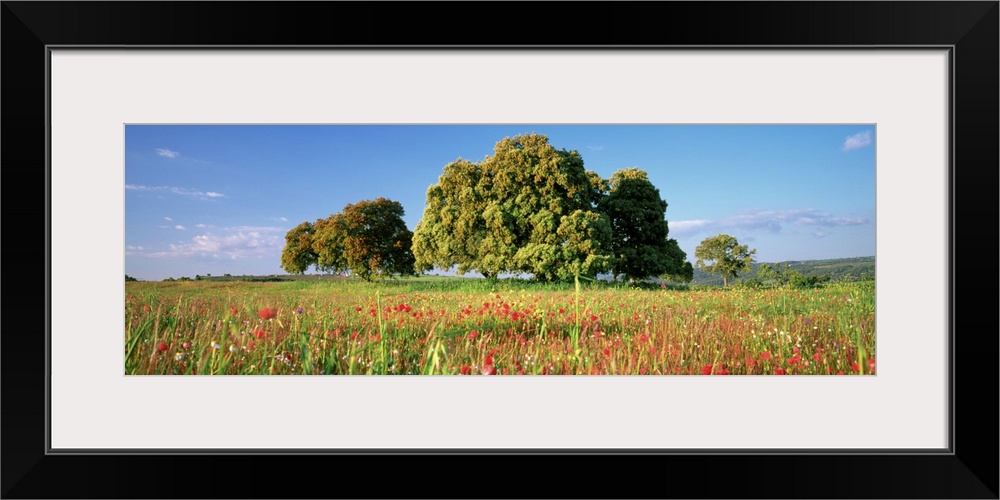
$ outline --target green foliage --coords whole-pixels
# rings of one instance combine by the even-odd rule
[[[679,247],[676,240],[668,239],[668,224],[665,218],[667,203],[660,198],[659,190],[649,181],[645,171],[633,168],[616,171],[607,182],[608,192],[599,201],[598,210],[607,215],[612,227],[612,250],[614,254],[611,268],[616,280],[621,275],[631,281],[640,281],[652,276],[670,276],[672,281],[690,281],[689,274],[693,273],[686,261],[686,255]]]
[[[137,279],[126,274],[125,277],[125,281],[128,282],[133,281],[131,282],[138,281]]]
[[[571,276],[577,271],[595,274],[606,271],[610,255],[607,224],[592,208],[601,187],[600,177],[584,169],[582,159],[577,151],[556,150],[544,135],[527,134],[501,140],[495,145],[494,154],[477,163],[459,159],[447,165],[437,183],[428,189],[424,214],[413,235],[413,252],[418,270],[449,269],[456,266],[459,274],[476,271],[491,279],[502,273],[531,273],[539,280],[548,281]]]
[[[772,264],[763,263],[758,266],[756,271],[757,275],[756,282],[763,287],[774,287],[789,286],[793,288],[811,288],[823,283],[830,281],[830,277],[826,274],[820,275],[808,275],[796,269],[794,269],[787,263],[770,265]]]
[[[741,272],[752,270],[753,259],[756,249],[751,250],[745,245],[740,245],[735,237],[725,234],[720,234],[713,237],[707,238],[696,248],[695,255],[698,259],[694,265],[700,269],[711,274],[721,275],[723,279],[723,287],[728,286],[729,277],[737,278]],[[705,262],[712,261],[711,265]]]
[[[343,211],[312,223],[304,222],[286,233],[286,245],[282,253],[282,269],[293,274],[300,274],[314,264],[321,271],[343,272],[348,271],[368,281],[389,276],[414,274],[414,258],[411,252],[412,234],[406,227],[402,218],[404,211],[400,203],[384,198],[380,198],[346,205]]]
[[[286,243],[281,256],[281,268],[290,273],[297,274],[304,273],[309,267],[317,263],[317,256],[313,249],[313,239],[314,229],[313,224],[307,222],[303,222],[288,232],[285,237]]]

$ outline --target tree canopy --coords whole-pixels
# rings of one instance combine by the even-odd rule
[[[750,250],[747,245],[740,245],[735,237],[725,234],[720,234],[703,240],[696,249],[695,254],[697,260],[695,265],[706,272],[722,276],[724,287],[728,285],[728,277],[738,277],[740,272],[753,270],[753,256],[757,249]],[[707,265],[706,261],[713,261]]]
[[[642,280],[652,276],[667,276],[676,281],[690,281],[694,271],[686,260],[686,255],[679,247],[676,240],[668,239],[669,228],[665,215],[667,204],[660,196],[659,190],[650,182],[645,171],[634,168],[618,170],[605,184],[607,191],[597,204],[598,210],[608,216],[612,231],[611,247],[613,254],[611,265],[616,280],[619,276],[634,280]]]
[[[477,163],[459,159],[446,166],[437,184],[429,187],[424,215],[413,234],[413,252],[418,270],[457,268],[459,274],[475,271],[491,278],[505,272],[524,272],[544,281],[571,277],[575,274],[594,275],[607,271],[610,261],[610,224],[607,217],[595,210],[596,187],[593,182],[597,175],[584,169],[583,161],[578,151],[556,150],[543,134],[527,134],[504,139],[496,143],[493,155]]]
[[[384,198],[380,198],[346,205],[343,211],[312,223],[304,222],[286,233],[286,245],[282,253],[282,268],[290,273],[301,274],[313,265],[322,270],[338,272],[348,271],[368,281],[392,275],[409,275],[415,273],[413,255],[411,251],[413,234],[407,229],[402,217],[405,211],[400,203]]]

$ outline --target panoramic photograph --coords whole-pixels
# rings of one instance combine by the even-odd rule
[[[875,291],[876,279],[876,130],[874,124],[788,125],[511,124],[504,125],[135,125],[124,126],[124,367],[126,375],[610,375],[647,376],[688,375],[876,375]]]

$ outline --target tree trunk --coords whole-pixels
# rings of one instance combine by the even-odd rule
[[[727,276],[725,275],[723,275],[724,284],[724,288],[728,287],[727,286]]]

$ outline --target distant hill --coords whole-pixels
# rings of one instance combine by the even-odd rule
[[[796,270],[808,276],[814,276],[827,275],[831,281],[857,281],[864,275],[874,276],[875,270],[875,256],[865,257],[796,261],[786,261],[774,263],[767,263],[773,266],[788,264],[792,270]],[[722,285],[722,277],[710,275],[700,270],[695,269],[692,283],[706,285]],[[755,263],[753,272],[741,275],[739,279],[730,282],[738,282],[745,278],[754,277],[758,268],[762,263]]]

